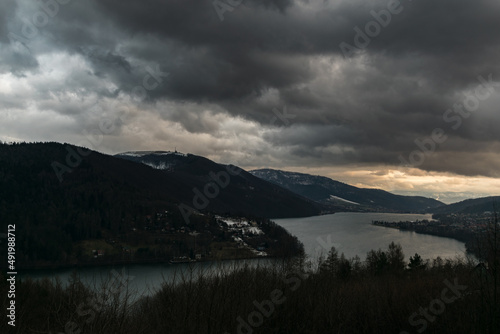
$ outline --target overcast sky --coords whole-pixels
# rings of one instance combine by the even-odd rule
[[[404,0],[400,2],[380,0],[160,0],[109,0],[91,1],[63,0],[21,1],[7,0],[0,2],[0,139],[6,141],[57,141],[83,145],[105,153],[116,153],[132,150],[177,150],[205,156],[218,162],[236,164],[246,169],[268,167],[323,175],[358,186],[374,187],[405,194],[422,194],[448,201],[473,196],[500,194],[500,113],[500,2],[496,0]]]

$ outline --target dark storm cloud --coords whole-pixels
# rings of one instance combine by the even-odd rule
[[[9,45],[12,39],[9,35],[12,25],[9,21],[16,16],[16,11],[17,7],[15,1],[4,1],[0,3],[0,73],[11,73],[17,76],[22,76],[24,71],[36,69],[38,65],[38,63],[31,53],[26,52],[25,47],[18,45]]]
[[[13,1],[2,1],[0,4],[0,41],[1,43],[5,43],[9,42],[8,35],[9,30],[8,23],[9,18],[14,16],[15,11],[16,7],[16,3]]]
[[[24,72],[28,70],[36,70],[38,67],[38,62],[35,57],[18,47],[14,48],[4,47],[0,50],[0,56],[2,60],[0,64],[0,73],[11,73],[16,76],[24,77]]]
[[[218,128],[206,109],[211,108],[279,129],[264,136],[266,143],[290,151],[289,162],[296,163],[316,165],[349,164],[398,164],[400,155],[407,157],[416,148],[415,139],[428,137],[436,127],[445,129],[448,140],[419,167],[428,170],[451,171],[467,175],[495,175],[499,166],[492,149],[500,139],[495,100],[482,102],[480,108],[455,130],[442,119],[446,110],[463,101],[463,92],[476,89],[479,74],[500,81],[500,16],[500,3],[488,0],[401,1],[399,14],[392,15],[391,22],[364,48],[350,59],[345,59],[339,45],[343,42],[355,45],[355,26],[364,31],[366,23],[374,20],[371,11],[379,12],[387,8],[389,1],[314,1],[292,0],[244,1],[232,11],[224,12],[224,21],[220,20],[210,0],[135,1],[102,0],[98,1],[70,1],[42,28],[38,39],[31,41],[28,52],[22,51],[16,41],[8,42],[8,29],[19,33],[23,19],[30,18],[39,7],[23,5],[16,9],[13,1],[0,5],[0,41],[2,45],[0,71],[22,75],[23,71],[36,70],[38,66],[37,56],[54,52],[65,52],[83,57],[91,68],[88,73],[78,72],[62,86],[55,84],[39,88],[40,94],[58,90],[74,91],[83,96],[95,94],[99,97],[113,98],[121,93],[128,94],[143,81],[147,69],[156,66],[170,76],[158,88],[149,92],[145,101],[151,105],[164,102],[192,103],[192,109],[157,110],[163,118],[179,122],[189,132],[215,133]],[[295,116],[288,127],[278,121],[271,124],[274,108],[282,109],[284,105]],[[61,108],[48,101],[41,101],[40,105],[71,116],[86,111],[75,105]],[[477,164],[457,164],[457,160],[466,158],[470,152],[484,152],[477,159]],[[108,81],[108,86],[96,85],[96,80]]]

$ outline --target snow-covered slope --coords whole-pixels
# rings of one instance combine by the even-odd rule
[[[117,157],[142,163],[156,169],[170,171],[180,164],[184,163],[184,159],[188,157],[188,154],[181,153],[176,151],[131,151],[118,154],[115,156]]]

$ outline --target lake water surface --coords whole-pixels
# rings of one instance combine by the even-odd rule
[[[336,213],[334,214],[304,218],[282,219],[276,219],[275,222],[282,226],[304,243],[306,254],[312,257],[317,257],[321,253],[326,254],[331,246],[335,246],[339,253],[343,253],[349,258],[358,255],[363,261],[368,251],[381,248],[385,250],[392,241],[401,244],[407,260],[417,252],[424,259],[431,259],[439,256],[443,258],[451,258],[465,254],[465,243],[452,239],[439,237],[377,226],[371,224],[372,220],[395,222],[400,221],[431,220],[432,215],[408,214],[369,213]]]
[[[401,221],[431,219],[431,215],[373,213],[334,213],[336,214],[305,218],[283,219],[276,219],[275,222],[284,227],[304,243],[306,254],[313,258],[317,258],[321,253],[326,254],[331,246],[335,246],[340,253],[344,253],[348,258],[358,255],[363,261],[368,250],[381,248],[386,249],[389,243],[393,241],[401,244],[407,259],[417,253],[425,259],[430,259],[440,256],[444,258],[453,258],[466,252],[464,243],[451,239],[420,234],[371,225],[372,220],[393,221]],[[81,268],[76,270],[82,280],[90,285],[97,284],[111,275],[128,275],[130,279],[130,287],[132,291],[136,291],[139,295],[150,294],[161,286],[163,281],[171,281],[182,273],[188,275],[193,265],[185,264],[170,265],[154,264],[132,265],[111,267]],[[38,279],[46,277],[51,278],[59,277],[65,285],[69,280],[72,269],[33,271],[20,274],[18,278],[29,277]],[[194,268],[195,273],[200,270],[211,272],[221,271],[219,264],[205,262],[196,264]],[[243,261],[224,261],[222,265],[226,270],[230,270],[236,265],[241,265]],[[267,265],[268,259],[256,259],[254,260],[243,260],[250,265]]]

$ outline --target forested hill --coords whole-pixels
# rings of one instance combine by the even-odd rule
[[[176,190],[170,195],[184,203],[192,203],[189,205],[203,204],[204,197],[209,207],[212,211],[250,214],[263,217],[291,217],[310,216],[319,214],[323,206],[298,194],[255,176],[235,166],[219,164],[204,157],[191,154],[184,154],[176,152],[129,152],[116,155],[117,157],[147,165],[152,169],[162,172],[182,185],[182,193]],[[198,195],[194,204],[193,201],[194,193],[193,188],[199,189],[202,195]],[[213,181],[218,185],[215,189],[207,185]],[[229,178],[227,183],[225,177]]]
[[[491,212],[498,211],[500,207],[500,196],[490,196],[481,198],[469,199],[455,203],[447,205],[445,205],[429,210],[429,212],[437,214],[449,214],[456,213],[475,214],[487,212]]]
[[[182,202],[192,207],[193,187],[203,188],[204,184],[209,181],[208,170],[203,170],[191,177],[185,170],[182,174],[169,173],[138,163],[60,143],[19,143],[14,144],[0,144],[0,225],[5,232],[8,224],[16,224],[18,253],[16,259],[21,263],[39,263],[43,261],[63,263],[75,254],[74,243],[85,240],[106,239],[133,230],[135,226],[144,227],[148,224],[153,224],[154,216],[160,212],[168,212],[168,217],[163,217],[174,231],[187,223],[177,206]],[[274,185],[253,183],[249,180],[233,182],[254,189],[254,193],[231,192],[231,187],[221,189],[218,197],[211,199],[209,204],[200,211],[245,216],[272,217],[283,217],[313,215],[318,211],[310,202]],[[214,174],[224,169],[222,165],[212,164]],[[230,196],[232,201],[223,202]]]
[[[325,177],[312,175],[301,173],[269,169],[252,170],[252,174],[324,205],[332,206],[339,211],[370,211],[393,212],[423,212],[444,204],[434,199],[418,196],[402,196],[378,189],[373,189],[359,188]]]
[[[209,173],[217,174],[227,170],[227,166],[221,165],[202,157],[188,154],[186,166],[174,172],[168,172],[152,168],[146,165],[91,151],[85,157],[83,149],[68,145],[55,143],[22,144],[0,145],[0,179],[2,183],[1,200],[11,204],[18,203],[29,204],[28,209],[47,206],[46,211],[52,207],[54,216],[60,212],[54,208],[63,205],[78,212],[80,208],[88,207],[110,201],[124,208],[131,208],[149,206],[156,202],[175,204],[184,203],[198,210],[192,202],[195,196],[194,187],[204,193],[204,186],[213,181]],[[265,217],[291,217],[313,215],[319,213],[319,206],[310,201],[282,188],[264,181],[232,165],[239,175],[230,175],[230,182],[226,187],[219,187],[219,193],[211,198],[203,209],[223,213],[242,214]]]
[[[52,143],[0,145],[0,220],[4,231],[7,224],[15,224],[17,233],[18,263],[33,263],[42,260],[64,262],[71,251],[73,243],[83,240],[101,238],[103,229],[114,235],[131,228],[131,221],[139,221],[157,207],[170,208],[172,212],[177,213],[173,205],[174,201],[166,196],[162,197],[155,186],[155,174],[161,178],[162,174],[147,170],[147,167],[111,157],[95,152],[83,157],[74,146]],[[69,151],[74,153],[71,159],[66,161]],[[62,182],[52,166],[57,166]],[[68,161],[73,167],[68,167]]]

